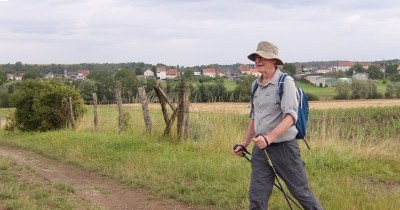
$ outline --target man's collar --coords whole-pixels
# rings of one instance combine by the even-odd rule
[[[277,85],[278,83],[279,77],[281,73],[282,75],[282,73],[279,68],[277,68],[273,76],[269,82],[269,83],[263,86],[267,86],[268,84],[272,84]],[[257,81],[258,85],[262,85],[261,80],[262,80],[262,76],[260,76]]]

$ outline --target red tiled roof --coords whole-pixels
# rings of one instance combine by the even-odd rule
[[[216,74],[216,69],[214,68],[207,68],[202,70],[203,72],[203,74]]]
[[[348,61],[339,61],[338,64],[338,66],[353,66],[354,64],[354,62]]]
[[[167,70],[166,66],[157,66],[157,72],[166,71],[167,71]]]
[[[168,71],[167,69],[166,75],[178,75],[178,69],[169,69]]]

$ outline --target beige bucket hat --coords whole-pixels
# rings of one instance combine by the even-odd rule
[[[270,42],[264,41],[260,41],[255,52],[249,55],[248,58],[254,62],[257,55],[267,59],[276,59],[277,61],[276,65],[283,65],[283,63],[281,59],[280,59],[278,55],[278,51],[279,51],[277,46]]]

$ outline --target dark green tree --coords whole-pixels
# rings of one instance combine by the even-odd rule
[[[2,68],[0,65],[0,86],[5,83],[7,82],[7,78],[6,73]]]
[[[188,79],[190,80],[194,78],[194,71],[190,69],[189,70],[185,70],[183,74],[183,78]]]
[[[15,113],[15,118],[18,128],[24,131],[43,131],[61,129],[66,127],[69,123],[70,113],[68,112],[68,108],[65,103],[63,105],[63,99],[72,98],[73,104],[74,118],[77,120],[82,117],[86,109],[85,109],[82,97],[76,89],[70,86],[65,85],[63,82],[55,80],[46,81],[40,80],[25,80],[11,96],[11,103],[16,108]]]
[[[378,98],[377,86],[376,85],[373,81],[369,80],[353,80],[352,85],[351,83],[352,93],[352,98],[355,99],[369,99]]]
[[[386,90],[385,97],[388,98],[400,98],[400,82],[395,82],[397,83],[388,84]]]
[[[114,100],[115,96],[114,95],[115,82],[113,76],[113,74],[107,71],[93,71],[95,72],[91,72],[88,76],[88,80],[89,79],[96,81],[97,89],[97,96],[99,101],[101,101],[105,102]]]
[[[351,97],[352,92],[351,83],[347,82],[340,82],[335,88],[335,92],[337,93],[335,97],[335,99],[350,99]]]
[[[242,78],[242,81],[238,82],[238,84],[235,88],[233,92],[234,96],[234,100],[238,102],[248,102],[250,101],[251,93],[251,86],[254,81],[256,78],[255,76],[247,75]]]
[[[93,93],[96,93],[97,95],[98,89],[98,82],[95,81],[90,79],[86,79],[88,80],[76,80],[72,82],[72,84],[80,93],[84,100],[86,104],[90,104],[93,99]]]
[[[294,64],[290,63],[285,63],[283,66],[283,72],[285,72],[292,76],[296,74],[296,66]]]
[[[22,62],[19,61],[15,63],[14,66],[14,70],[15,74],[17,72],[23,72],[24,70],[24,64],[23,66]]]
[[[378,66],[374,65],[372,65],[368,67],[367,72],[370,78],[373,79],[382,79],[383,77],[383,73]]]
[[[347,76],[351,76],[356,73],[365,73],[365,70],[364,70],[362,65],[357,63],[356,65],[355,63],[352,67],[351,66],[349,70],[345,72]]]
[[[386,71],[386,75],[397,75],[398,73],[397,69],[399,65],[397,64],[390,64],[386,66],[385,71]]]
[[[43,77],[43,74],[40,70],[36,69],[30,69],[29,71],[28,69],[22,79],[24,80],[29,79],[39,79]]]
[[[134,71],[126,69],[122,69],[117,72],[114,77],[114,80],[120,84],[121,86],[121,90],[122,98],[129,100],[130,100],[135,97],[138,92],[139,82],[136,77],[136,73]]]

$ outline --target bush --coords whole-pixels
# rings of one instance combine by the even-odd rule
[[[318,101],[319,99],[319,97],[315,95],[310,93],[306,93],[308,100],[309,101]]]
[[[18,128],[24,131],[36,131],[38,130],[43,131],[60,129],[67,127],[70,123],[70,114],[68,108],[63,100],[71,97],[73,102],[74,119],[79,119],[84,114],[85,110],[83,99],[79,93],[75,88],[68,86],[59,81],[53,80],[49,81],[33,80],[25,80],[11,96],[11,103],[16,108],[15,115],[15,120]]]

